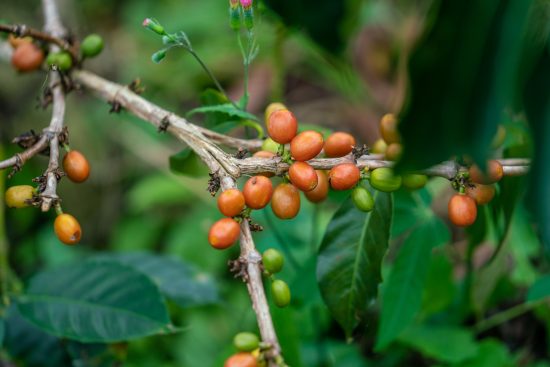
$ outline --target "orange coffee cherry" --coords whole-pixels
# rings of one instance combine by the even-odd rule
[[[269,151],[266,151],[262,150],[253,154],[253,157],[258,158],[266,159],[270,159],[277,156],[276,155],[276,154]],[[274,176],[274,173],[270,172],[261,172],[263,173],[258,173],[258,175],[261,175],[266,177],[270,177]]]
[[[335,190],[347,190],[352,188],[356,185],[360,178],[360,171],[354,164],[350,163],[344,163],[336,166],[331,169],[329,173],[329,180],[331,187]]]
[[[499,161],[493,160],[488,160],[486,168],[486,172],[482,172],[480,168],[476,165],[472,165],[469,170],[470,178],[473,182],[486,185],[491,184],[497,182],[501,180],[503,176],[503,168]]]
[[[246,182],[243,188],[243,192],[246,204],[249,208],[254,209],[262,209],[268,204],[271,199],[273,192],[273,187],[270,179],[264,176],[259,175],[251,178]]]
[[[293,138],[290,144],[290,148],[291,156],[297,161],[307,161],[316,157],[320,153],[323,148],[323,136],[319,133],[315,131],[309,130],[300,133]]]
[[[313,190],[317,186],[318,182],[318,178],[316,173],[312,166],[305,162],[295,162],[290,166],[289,171],[289,176],[290,180],[295,187],[305,192]]]
[[[23,43],[14,50],[11,61],[14,68],[20,72],[28,72],[36,70],[41,66],[44,60],[44,53],[39,47],[32,43]]]
[[[494,198],[495,194],[495,187],[492,185],[485,185],[477,184],[472,187],[466,187],[466,194],[475,200],[478,205],[483,205],[488,203]]]
[[[285,183],[281,183],[275,188],[271,202],[271,206],[274,213],[278,218],[285,219],[289,219],[294,218],[298,214],[300,207],[300,196],[299,192],[297,188],[291,184]]]
[[[477,208],[475,200],[469,196],[464,194],[455,194],[450,200],[448,204],[448,215],[451,222],[457,226],[462,227],[466,227],[471,225],[475,222],[477,215]]]
[[[268,119],[267,128],[269,136],[276,142],[280,144],[286,144],[290,142],[296,135],[297,131],[297,120],[295,116],[289,110],[285,109],[280,109],[282,110],[277,110],[270,115]]]
[[[233,188],[224,191],[220,194],[218,198],[217,203],[218,208],[222,214],[228,217],[233,217],[239,215],[245,207],[245,202],[244,195],[237,189]]]
[[[75,217],[69,214],[61,214],[56,217],[54,224],[54,231],[59,240],[63,243],[69,245],[74,245],[80,242],[81,237],[82,233],[80,224]]]
[[[335,132],[328,137],[324,145],[324,152],[327,157],[341,157],[345,156],[351,152],[356,144],[356,140],[351,134],[343,132]]]
[[[63,159],[63,168],[67,176],[70,180],[74,182],[79,183],[86,181],[89,176],[90,172],[90,166],[87,160],[83,154],[76,150],[72,150],[66,154]]]
[[[387,114],[382,117],[380,124],[380,131],[382,136],[384,140],[388,145],[392,143],[399,143],[401,139],[397,128],[398,122],[394,114]]]
[[[11,34],[8,37],[8,41],[9,43],[12,47],[14,49],[18,48],[21,45],[27,43],[32,43],[32,38],[30,37],[16,37],[15,35]]]
[[[328,178],[325,172],[321,170],[316,170],[318,185],[312,190],[304,193],[306,197],[310,202],[317,203],[325,200],[328,194],[329,189],[329,185]]]
[[[250,353],[246,353],[242,352],[233,355],[225,361],[224,367],[258,367],[257,359]]]
[[[214,223],[211,227],[208,234],[208,240],[212,247],[219,249],[225,249],[233,245],[237,240],[240,234],[240,225],[234,219],[230,218],[223,218]]]
[[[385,158],[388,160],[395,161],[399,160],[402,154],[403,149],[401,144],[399,143],[392,143],[387,146],[385,153]]]

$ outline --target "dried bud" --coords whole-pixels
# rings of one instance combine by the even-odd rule
[[[142,25],[147,28],[160,35],[165,35],[166,33],[163,26],[155,20],[150,18],[146,18],[143,22]]]
[[[239,0],[229,0],[230,7],[231,9],[235,9],[239,7]]]

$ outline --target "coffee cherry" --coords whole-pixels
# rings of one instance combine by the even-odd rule
[[[88,58],[93,57],[99,54],[103,50],[104,45],[102,37],[96,34],[91,34],[84,38],[80,46],[80,50],[83,57]]]
[[[290,142],[296,135],[297,131],[297,120],[295,116],[288,110],[284,109],[282,110],[278,110],[274,112],[269,116],[267,126],[268,133],[271,138],[276,142],[280,144],[286,144]]]
[[[335,190],[347,190],[352,188],[356,185],[360,178],[360,171],[354,164],[350,163],[344,163],[336,166],[331,169],[329,173],[329,180],[331,187]]]
[[[316,173],[312,166],[305,162],[295,162],[290,166],[289,171],[289,176],[290,180],[295,187],[305,192],[313,190],[317,186],[318,182],[318,178]]]
[[[275,274],[281,271],[283,267],[284,263],[284,258],[282,254],[278,251],[274,249],[269,249],[263,252],[262,259],[263,266],[266,271],[271,274]]]
[[[273,193],[273,187],[270,179],[264,176],[259,175],[248,179],[243,188],[243,193],[245,200],[247,206],[252,209],[262,209],[268,204],[272,197]]]
[[[228,217],[233,217],[239,215],[245,207],[245,199],[243,194],[237,189],[233,188],[223,191],[218,198],[217,203],[218,208],[220,212],[224,215]]]
[[[208,236],[208,240],[212,247],[219,249],[225,249],[233,245],[238,238],[240,234],[240,225],[236,221],[231,218],[223,218],[214,223],[210,228]]]
[[[64,71],[65,71],[69,70],[72,66],[72,59],[69,53],[65,52],[60,52],[56,53],[52,53],[48,54],[48,56],[46,60],[46,63],[51,67],[56,66],[59,70]]]
[[[385,192],[392,192],[397,190],[401,187],[402,180],[401,176],[394,175],[392,168],[383,167],[382,168],[378,168],[372,171],[369,179],[372,187],[380,191]]]
[[[274,112],[278,110],[280,110],[287,109],[287,108],[284,104],[277,102],[273,102],[266,107],[265,114],[265,121],[266,125],[268,124],[269,116]]]
[[[81,237],[82,233],[80,225],[76,218],[69,214],[59,214],[56,218],[54,222],[54,231],[60,241],[65,244],[70,245],[74,245],[80,242]]]
[[[32,43],[32,38],[30,37],[16,37],[15,35],[11,34],[9,34],[8,39],[9,44],[11,45],[13,49],[14,49],[18,48],[21,45],[27,43]]]
[[[258,363],[256,357],[249,353],[245,353],[241,352],[233,355],[226,360],[223,367],[258,367]]]
[[[307,161],[316,157],[320,153],[323,148],[323,136],[319,133],[315,131],[309,130],[300,133],[293,138],[290,144],[290,148],[291,156],[297,161]]]
[[[328,178],[325,172],[321,170],[316,170],[317,178],[318,183],[316,187],[312,190],[304,193],[306,197],[310,202],[317,203],[325,200],[328,194],[329,189],[329,185]]]
[[[396,117],[392,114],[387,114],[382,117],[380,124],[380,131],[382,136],[384,140],[387,144],[395,143],[399,143],[401,139],[397,127],[398,123]]]
[[[376,154],[385,154],[385,153],[387,149],[387,145],[385,141],[381,138],[377,140],[376,140],[372,147],[371,148],[371,153]]]
[[[299,192],[297,188],[291,184],[285,183],[280,183],[275,189],[272,197],[271,204],[272,210],[277,217],[283,219],[289,219],[294,218],[298,214],[300,207],[300,197]]]
[[[80,183],[86,181],[89,176],[90,172],[90,166],[87,160],[83,154],[76,150],[72,150],[66,154],[63,159],[63,168],[68,178],[72,181],[76,183]]]
[[[418,174],[405,174],[402,178],[402,186],[410,190],[416,190],[424,187],[428,181],[428,177],[426,175]]]
[[[23,43],[18,47],[14,50],[11,61],[14,68],[20,72],[28,72],[36,70],[39,68],[44,60],[44,53],[39,47],[32,43]]]
[[[262,150],[253,154],[253,157],[258,158],[266,159],[270,159],[277,156],[276,155],[276,154],[269,151]],[[261,175],[266,177],[270,177],[274,176],[274,173],[270,172],[261,172],[263,173],[258,173],[258,175]]]
[[[364,187],[359,186],[354,188],[351,195],[353,202],[358,209],[364,212],[370,212],[374,207],[375,203],[373,198],[370,192]]]
[[[23,208],[31,206],[29,201],[32,199],[35,192],[35,188],[29,185],[20,185],[16,186],[13,186],[7,189],[5,193],[5,202],[8,207],[13,208]]]
[[[466,190],[466,194],[475,200],[478,205],[483,205],[488,203],[494,198],[495,194],[495,187],[492,185],[485,185],[477,184],[472,187],[467,186]]]
[[[385,157],[387,160],[396,161],[400,159],[402,154],[403,149],[401,144],[399,143],[392,143],[387,146],[385,153]]]
[[[493,160],[488,160],[486,168],[486,172],[484,172],[476,165],[472,165],[469,170],[470,178],[473,182],[486,185],[491,184],[497,182],[501,180],[503,176],[503,168],[499,161]]]
[[[274,302],[278,307],[283,308],[289,304],[291,300],[291,294],[288,285],[284,281],[276,279],[272,282],[271,287],[271,291],[273,298]]]
[[[242,352],[251,352],[259,347],[260,340],[256,334],[248,332],[243,332],[236,334],[233,340],[236,349]]]
[[[335,132],[328,137],[324,145],[324,152],[327,157],[341,157],[345,156],[351,152],[356,144],[356,140],[351,134],[343,132]]]
[[[448,204],[448,215],[451,222],[457,226],[462,227],[466,227],[471,225],[475,222],[477,215],[477,209],[475,200],[468,196],[464,194],[455,194],[450,200]]]
[[[263,141],[261,149],[264,151],[267,151],[275,154],[278,152],[279,144],[272,139],[271,138],[267,138]]]

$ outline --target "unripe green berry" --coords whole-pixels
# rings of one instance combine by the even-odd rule
[[[242,332],[237,334],[236,334],[233,340],[235,348],[242,352],[250,352],[258,348],[260,341],[257,335],[253,333],[247,332]]]
[[[271,152],[276,154],[277,153],[280,145],[270,138],[266,138],[263,142],[262,145],[262,149],[260,150]]]
[[[402,183],[404,187],[410,190],[416,190],[421,188],[425,186],[428,181],[428,177],[426,175],[418,174],[405,174],[402,179]]]
[[[281,271],[283,267],[284,263],[284,258],[282,254],[278,251],[274,249],[269,249],[263,252],[262,259],[263,265],[265,270],[271,274],[275,274]]]
[[[103,49],[104,45],[102,37],[96,34],[91,34],[86,37],[82,42],[80,46],[82,56],[87,58],[97,56]]]
[[[380,191],[385,192],[392,192],[397,190],[401,187],[402,180],[401,176],[394,175],[392,168],[382,167],[384,168],[378,168],[372,171],[369,179],[372,187]]]
[[[63,71],[67,71],[70,70],[73,64],[72,59],[69,53],[65,52],[61,52],[57,54],[56,60],[56,64],[59,70]]]
[[[274,280],[271,286],[271,291],[273,298],[274,302],[277,306],[281,308],[286,307],[290,303],[291,299],[291,294],[287,283],[281,280]]]
[[[358,186],[352,192],[351,196],[354,203],[356,207],[360,210],[364,212],[370,212],[374,207],[375,203],[373,198],[370,192],[364,187]]]

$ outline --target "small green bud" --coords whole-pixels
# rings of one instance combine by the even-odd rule
[[[248,30],[252,30],[254,26],[254,16],[253,9],[250,5],[250,7],[246,8],[243,9],[244,21],[245,26]]]
[[[152,61],[158,64],[159,63],[166,57],[166,50],[160,50],[156,52],[152,55]]]
[[[166,33],[163,26],[157,21],[151,18],[147,18],[143,21],[142,25],[147,28],[156,33],[160,35],[165,35]]]
[[[241,27],[241,10],[239,7],[235,7],[237,8],[230,7],[229,11],[230,17],[230,27],[235,31],[239,31]]]

